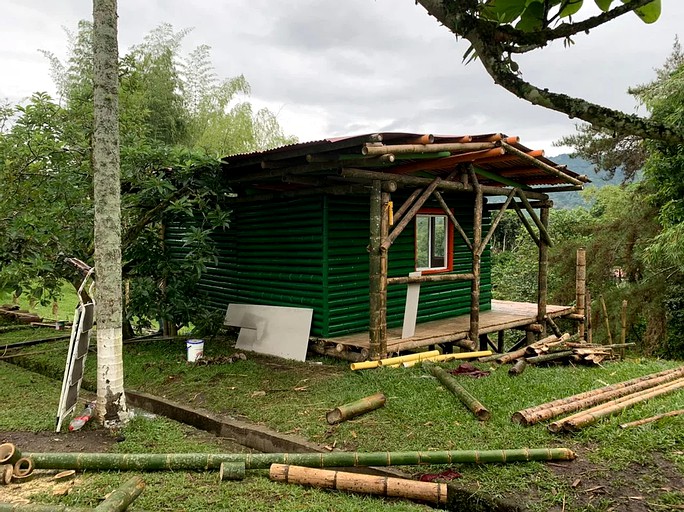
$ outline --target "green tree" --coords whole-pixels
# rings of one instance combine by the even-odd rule
[[[668,123],[665,119],[646,119],[604,107],[584,100],[553,92],[542,86],[536,86],[524,80],[515,56],[537,50],[554,41],[561,40],[571,45],[572,39],[626,14],[636,12],[647,24],[656,21],[660,15],[660,0],[624,0],[620,3],[609,0],[594,0],[603,13],[580,20],[580,13],[586,12],[584,1],[578,0],[417,0],[429,13],[456,35],[469,41],[471,46],[463,59],[477,57],[495,82],[517,96],[534,104],[566,114],[570,117],[581,119],[595,126],[623,136],[631,135],[641,139],[652,139],[677,143],[682,141],[684,134],[681,129]]]

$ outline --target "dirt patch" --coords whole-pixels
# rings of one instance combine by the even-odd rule
[[[0,442],[10,442],[16,445],[20,451],[25,452],[106,452],[112,444],[116,443],[116,439],[105,430],[80,430],[82,431],[60,433],[50,432],[0,432]]]
[[[577,452],[579,458],[570,464],[546,464],[570,489],[574,505],[571,509],[594,510],[602,510],[614,512],[650,512],[656,510],[675,510],[666,504],[674,505],[673,500],[681,502],[676,506],[681,509],[684,498],[684,477],[678,470],[674,463],[658,453],[653,454],[652,460],[646,464],[632,464],[624,470],[615,470],[603,465],[590,462],[584,456],[589,452],[580,448]],[[549,509],[553,511],[564,509],[562,506]]]

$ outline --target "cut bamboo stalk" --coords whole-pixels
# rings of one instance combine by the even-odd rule
[[[583,416],[564,422],[564,430],[576,431],[599,421],[600,419],[620,413],[638,403],[660,396],[666,395],[684,388],[684,378],[649,390],[644,392],[603,407],[593,412],[587,411]]]
[[[140,476],[134,476],[128,480],[122,485],[114,491],[101,503],[93,510],[96,512],[124,512],[132,502],[140,495],[146,485]]]
[[[568,425],[577,419],[592,414],[596,414],[603,410],[633,399],[642,397],[655,391],[659,391],[680,381],[684,380],[684,377],[676,380],[619,397],[612,400],[600,403],[588,409],[579,411],[567,417],[561,419],[549,424],[549,430],[553,432],[559,432],[562,430],[572,430]]]
[[[247,453],[223,454],[209,453],[153,454],[80,453],[28,453],[24,455],[32,459],[37,469],[111,470],[125,471],[178,470],[217,470],[223,462],[244,462],[246,469],[268,469],[272,463],[289,464],[311,467],[354,467],[433,464],[477,463],[475,464],[533,461],[574,460],[576,456],[573,451],[565,448],[525,448],[523,449],[495,450],[415,451],[411,452],[347,452],[305,453]]]
[[[376,368],[380,366],[385,366],[403,363],[406,361],[419,360],[434,356],[441,354],[437,349],[432,351],[420,352],[403,356],[382,359],[375,361],[368,361],[357,363],[352,363],[350,366],[351,370],[356,370]]]
[[[21,478],[29,476],[33,472],[34,468],[33,462],[30,458],[26,457],[22,457],[16,461],[13,467],[13,473],[15,477]]]
[[[4,443],[0,445],[0,464],[9,464],[13,465],[18,459],[22,457],[21,453],[16,447],[13,443]]]
[[[402,367],[411,367],[422,361],[437,362],[445,362],[453,360],[472,359],[487,356],[492,354],[492,351],[486,350],[487,351],[464,352],[459,353],[443,354],[432,356],[418,360],[406,361],[402,363]]]
[[[219,471],[219,481],[239,481],[244,480],[245,476],[245,466],[244,462],[225,462],[221,463]]]
[[[326,417],[328,424],[332,425],[343,422],[358,416],[377,409],[384,406],[386,402],[386,396],[381,392],[362,398],[356,401],[339,406],[332,410],[327,412]]]
[[[542,363],[555,361],[563,359],[573,355],[573,350],[565,350],[563,351],[559,351],[526,358],[527,362],[531,364],[538,364]]]
[[[491,417],[491,413],[472,395],[450,375],[440,367],[429,364],[428,369],[433,376],[438,379],[442,385],[458,397],[463,404],[481,421],[486,421]]]
[[[447,501],[447,483],[424,482],[400,478],[353,473],[280,464],[273,464],[270,469],[269,476],[272,481],[350,492],[400,498],[428,503],[435,505],[445,505]]]
[[[552,418],[564,413],[578,410],[604,401],[602,395],[608,395],[607,400],[632,393],[639,390],[653,387],[661,383],[674,380],[684,375],[684,367],[680,367],[606,386],[542,404],[515,412],[510,420],[516,423],[529,426],[544,420]],[[617,394],[611,394],[614,390]]]
[[[530,345],[514,351],[499,355],[496,360],[501,364],[505,364],[513,361],[525,356],[528,347],[537,348],[535,347],[540,347],[550,342],[561,341],[567,341],[570,337],[569,333],[565,333],[560,339],[553,335],[548,336]]]
[[[676,410],[661,414],[626,423],[620,424],[620,428],[623,429],[631,428],[658,421],[664,418],[678,416],[684,414],[684,409]]]
[[[524,358],[520,358],[508,371],[509,375],[514,376],[520,375],[526,368],[527,366],[527,362]]]
[[[0,465],[0,484],[4,485],[8,485],[11,483],[13,476],[13,465],[9,464]]]

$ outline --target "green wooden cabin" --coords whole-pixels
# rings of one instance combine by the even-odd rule
[[[543,167],[557,168],[551,161],[535,155],[515,140],[498,134],[438,138],[432,135],[384,133],[298,144],[257,153],[232,156],[222,160],[226,184],[234,193],[230,229],[215,235],[220,249],[218,265],[208,270],[200,285],[215,307],[223,309],[230,303],[240,303],[313,308],[312,336],[328,340],[365,332],[370,349],[382,342],[379,352],[387,352],[388,331],[403,324],[407,288],[400,281],[418,270],[422,272],[417,322],[422,323],[487,311],[492,305],[490,257],[486,234],[502,202],[493,199],[511,196],[513,190],[523,194],[524,202],[534,201],[547,208],[546,193],[533,191],[533,185],[576,187],[577,175],[561,168],[555,176]],[[169,227],[166,236],[169,244],[181,244],[183,227]],[[517,207],[521,201],[515,197],[507,202]]]

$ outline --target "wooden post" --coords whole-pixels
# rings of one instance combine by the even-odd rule
[[[624,347],[626,343],[627,314],[627,304],[628,306],[627,300],[623,300],[622,304],[621,313],[621,344],[623,345],[620,349],[620,356],[623,360],[625,356],[625,349]]]
[[[482,229],[483,197],[482,190],[475,174],[471,167],[469,174],[475,190],[475,195],[473,217],[472,259],[472,268],[473,280],[471,284],[471,304],[470,319],[469,338],[475,348],[479,338],[480,286],[481,254],[480,247],[482,240]],[[479,349],[486,350],[486,343]]]
[[[586,288],[586,313],[585,317],[586,331],[586,339],[589,344],[593,344],[593,331],[592,324],[593,324],[592,317],[592,309],[591,305],[592,303],[590,290]]]
[[[544,326],[540,337],[544,337],[546,328],[546,323],[544,320],[547,314],[548,269],[548,251],[549,247],[544,237],[540,236],[538,270],[537,322]],[[544,207],[540,209],[540,221],[547,230],[549,221],[549,207]]]
[[[387,331],[386,320],[387,290],[387,252],[382,250],[381,246],[388,228],[383,200],[387,194],[382,192],[381,182],[375,179],[372,183],[370,199],[370,230],[369,261],[369,286],[370,290],[369,299],[369,355],[372,360],[377,360],[385,356],[386,352]]]
[[[613,343],[609,317],[605,301],[601,294],[599,297],[604,317],[607,333],[608,344],[612,344]]]
[[[582,247],[577,249],[576,260],[576,313],[584,317],[586,313],[586,253],[585,248]],[[585,321],[580,322],[578,328],[578,333],[581,339],[585,339],[585,330],[586,318]]]

